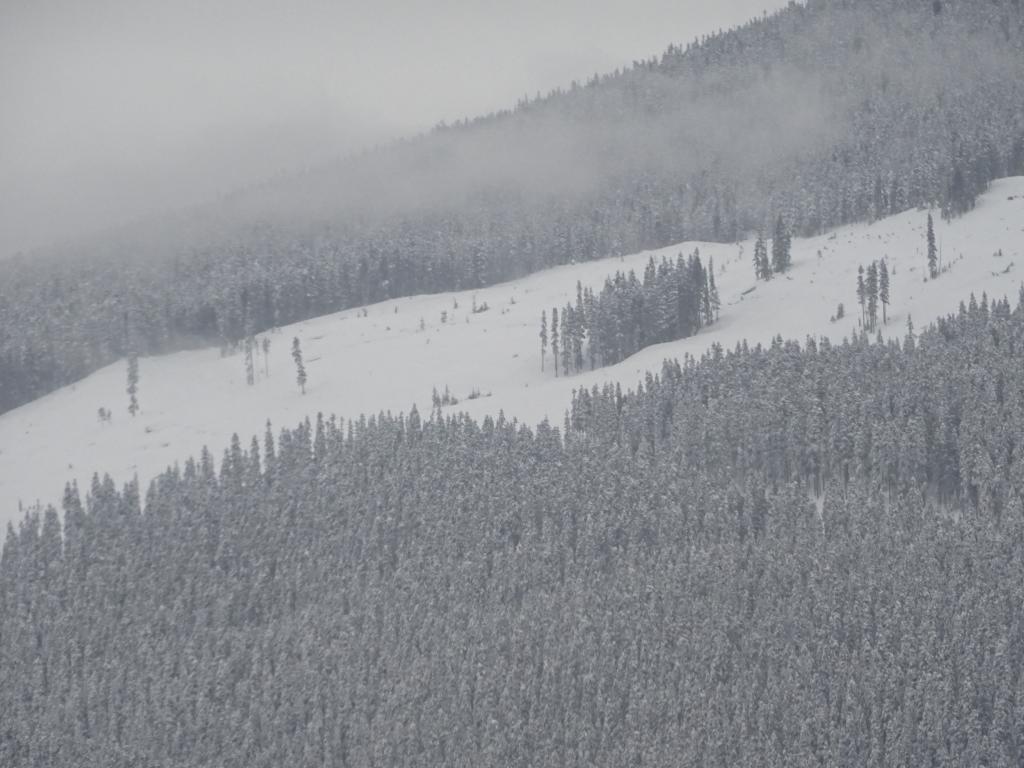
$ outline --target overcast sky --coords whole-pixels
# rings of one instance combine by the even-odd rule
[[[546,90],[659,53],[671,42],[683,42],[785,5],[777,0],[387,0],[0,0],[0,256],[170,208],[205,201],[246,183],[448,121],[512,105],[520,96]]]

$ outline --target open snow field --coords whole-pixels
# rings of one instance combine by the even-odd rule
[[[451,408],[478,416],[499,411],[532,425],[548,416],[559,425],[573,389],[616,380],[629,388],[666,358],[700,354],[715,341],[730,349],[739,339],[765,343],[778,333],[787,338],[826,335],[836,341],[856,330],[860,313],[855,294],[857,267],[885,257],[890,267],[892,300],[885,334],[904,336],[908,314],[918,328],[951,311],[971,293],[1015,299],[1024,276],[1024,176],[996,182],[971,213],[948,224],[935,213],[936,234],[946,274],[925,283],[925,211],[912,211],[874,223],[848,226],[817,238],[793,240],[793,269],[768,283],[753,280],[753,240],[737,244],[686,243],[654,251],[551,269],[517,281],[479,290],[399,299],[310,320],[272,332],[269,360],[257,353],[257,384],[247,387],[242,354],[225,357],[211,349],[140,359],[139,415],[133,419],[127,411],[125,362],[110,365],[81,381],[0,416],[0,527],[20,517],[19,503],[59,503],[65,481],[76,479],[84,492],[94,471],[110,473],[119,484],[137,476],[143,485],[169,465],[198,453],[206,444],[217,458],[235,431],[248,443],[253,434],[262,435],[268,417],[276,427],[289,426],[320,411],[346,418],[384,410],[407,411],[414,403],[423,414],[430,412],[432,389],[448,390],[461,401]],[[575,300],[577,280],[597,290],[614,271],[633,269],[640,275],[649,257],[692,252],[695,247],[714,260],[716,281],[722,301],[721,320],[692,338],[650,347],[617,365],[565,378],[553,378],[550,349],[545,373],[540,372],[539,323],[541,312]],[[299,393],[289,348],[295,336],[300,339],[309,380],[305,396]],[[101,406],[114,412],[111,422],[102,424],[96,414]],[[829,321],[841,301],[847,316],[835,324]],[[473,314],[473,301],[490,309]]]

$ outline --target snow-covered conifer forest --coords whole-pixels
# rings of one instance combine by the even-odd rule
[[[1017,0],[809,0],[538,98],[238,192],[218,202],[0,261],[0,707],[0,766],[1024,766],[1024,6]]]

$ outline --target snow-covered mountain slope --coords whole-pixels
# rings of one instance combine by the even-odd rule
[[[892,302],[885,334],[904,335],[908,314],[918,327],[954,310],[971,292],[1015,300],[1024,272],[1024,181],[1024,177],[998,181],[969,214],[948,224],[936,215],[935,226],[943,263],[951,268],[936,280],[925,282],[925,212],[913,211],[871,224],[853,225],[823,236],[793,242],[793,270],[768,284],[753,281],[752,244],[683,243],[663,250],[551,269],[520,280],[476,291],[405,298],[311,320],[271,333],[269,361],[257,354],[258,382],[247,387],[242,355],[222,357],[215,348],[140,360],[140,414],[133,419],[127,412],[126,365],[122,362],[0,417],[0,525],[19,517],[18,503],[58,503],[66,480],[75,479],[86,489],[93,472],[109,472],[119,483],[137,476],[144,484],[167,466],[209,446],[217,457],[235,431],[246,441],[263,431],[268,418],[277,426],[291,425],[320,411],[349,417],[386,410],[430,409],[432,389],[448,390],[461,401],[453,407],[478,416],[499,411],[532,425],[547,416],[559,424],[574,388],[616,380],[629,387],[669,356],[698,355],[716,341],[730,348],[738,341],[768,342],[776,333],[788,338],[825,335],[838,340],[856,330],[859,313],[855,291],[857,267],[885,257],[890,267]],[[566,378],[553,378],[549,350],[547,372],[540,372],[539,315],[574,299],[577,280],[597,290],[615,270],[642,269],[649,257],[691,252],[698,245],[703,258],[713,257],[722,306],[720,321],[692,338],[650,347],[618,365]],[[290,349],[293,336],[300,339],[309,379],[305,396],[299,393]],[[102,424],[96,412],[103,407],[113,411],[113,420]],[[842,301],[847,317],[835,324],[829,321]],[[490,310],[473,314],[474,301]]]

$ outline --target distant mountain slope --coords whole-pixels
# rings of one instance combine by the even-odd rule
[[[10,409],[113,361],[134,348],[144,354],[239,340],[244,334],[356,306],[411,294],[483,287],[549,266],[653,248],[692,238],[732,242],[780,214],[801,234],[933,203],[952,216],[964,212],[992,179],[1024,171],[1024,9],[1018,1],[819,0],[780,12],[607,76],[518,105],[514,110],[450,127],[355,158],[239,193],[223,203],[47,253],[0,262],[0,411]]]
[[[1024,177],[997,182],[970,213],[951,222],[936,221],[937,239],[947,273],[925,283],[925,212],[912,211],[871,224],[855,224],[815,238],[794,240],[792,271],[767,283],[753,281],[752,241],[735,244],[684,243],[659,252],[671,257],[699,246],[703,256],[714,260],[722,305],[720,320],[691,338],[650,347],[616,365],[569,377],[554,378],[550,365],[541,373],[538,328],[541,312],[575,299],[577,281],[597,288],[615,270],[643,269],[651,253],[564,266],[490,288],[385,301],[368,307],[299,323],[272,334],[267,377],[261,352],[257,357],[258,380],[247,387],[242,354],[223,358],[213,349],[141,359],[139,397],[143,412],[133,420],[127,413],[126,365],[111,365],[80,382],[0,416],[0,527],[19,516],[18,503],[57,503],[68,479],[87,489],[93,472],[110,472],[120,483],[137,474],[143,486],[169,465],[208,446],[225,446],[235,431],[247,440],[263,431],[268,417],[278,429],[320,412],[352,418],[385,410],[406,411],[415,403],[423,414],[431,409],[432,390],[448,390],[459,402],[445,410],[466,411],[476,418],[501,412],[531,426],[546,418],[559,425],[576,389],[614,382],[630,388],[669,357],[698,356],[717,343],[728,349],[743,341],[767,344],[778,334],[791,339],[825,335],[837,341],[856,332],[859,312],[856,302],[857,268],[884,257],[892,273],[891,303],[883,335],[903,338],[910,318],[917,328],[952,311],[971,294],[1015,300],[1024,277]],[[309,378],[306,395],[300,395],[290,351],[292,337],[299,337]],[[840,301],[846,305],[846,319],[830,323]],[[96,417],[101,406],[114,412],[109,424]],[[474,302],[490,309],[473,314]]]
[[[1024,762],[1024,516],[1024,342],[1024,301],[980,301],[930,324],[905,343],[782,343],[668,363],[633,391],[578,395],[566,430],[451,414],[383,414],[352,422],[327,418],[225,446],[218,467],[207,451],[162,474],[146,488],[105,478],[64,496],[61,507],[28,513],[0,550],[0,764],[7,768],[265,767],[542,768],[734,768],[1020,767]]]

